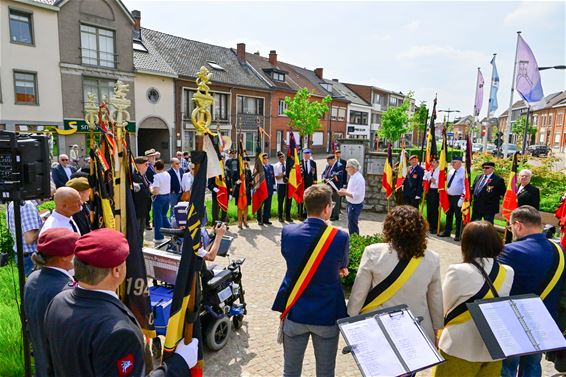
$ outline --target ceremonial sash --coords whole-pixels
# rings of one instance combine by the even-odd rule
[[[488,283],[485,281],[480,290],[476,294],[460,304],[453,309],[444,317],[444,327],[464,323],[471,319],[471,317],[466,304],[471,303],[477,300],[492,298],[494,297]],[[494,288],[498,291],[500,290],[505,280],[506,273],[506,269],[500,265],[495,259],[492,268],[489,274],[489,278],[493,283]]]
[[[290,285],[292,288],[286,301],[286,307],[280,317],[284,319],[288,312],[297,301],[307,287],[319,266],[333,240],[338,232],[337,228],[330,226],[324,226],[321,230],[321,234],[317,237],[315,237],[306,254],[302,265],[302,269],[299,269],[300,273],[296,275]]]
[[[542,286],[543,288],[540,297],[543,300],[550,294],[560,279],[564,270],[565,264],[564,258],[564,254],[560,246],[556,242],[549,241],[555,246],[557,253],[557,257],[554,262],[554,268],[550,269],[549,273],[546,278]]]
[[[422,261],[423,257],[413,258],[407,260],[400,260],[391,273],[386,278],[373,288],[369,292],[360,313],[365,313],[375,309],[387,301],[396,294],[399,290],[410,278],[414,273]]]

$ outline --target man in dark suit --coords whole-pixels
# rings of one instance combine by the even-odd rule
[[[259,225],[271,225],[272,223],[270,220],[271,213],[271,209],[272,197],[274,192],[275,180],[275,176],[273,166],[269,163],[269,159],[267,153],[262,153],[262,161],[264,173],[265,178],[268,192],[268,197],[264,201],[260,207],[257,212],[257,216]]]
[[[173,217],[173,210],[175,206],[179,202],[182,192],[181,183],[184,172],[180,166],[180,162],[178,158],[171,158],[171,168],[167,171],[171,177],[170,206],[170,213]]]
[[[540,208],[540,193],[539,189],[531,184],[530,183],[532,177],[532,173],[529,169],[525,169],[519,172],[518,176],[520,183],[520,185],[517,192],[518,206],[529,205],[533,207],[537,210],[541,209]]]
[[[408,169],[407,175],[403,182],[403,187],[404,199],[405,203],[414,207],[418,209],[423,190],[423,186],[422,186],[424,174],[424,169],[420,166],[418,156],[413,154],[409,159],[410,165]]]
[[[284,368],[284,376],[301,376],[303,359],[309,336],[313,335],[313,343],[316,360],[316,376],[334,376],[339,331],[335,321],[347,315],[344,296],[339,277],[348,275],[349,241],[348,234],[324,223],[330,218],[332,210],[331,188],[327,185],[313,185],[305,191],[304,200],[308,215],[307,221],[286,226],[282,229],[281,244],[281,252],[286,262],[287,270],[271,309],[285,314],[283,328]],[[317,268],[309,270],[313,277],[300,296],[295,299],[293,307],[287,307],[287,303],[299,275],[303,273],[304,263],[315,243],[322,239],[329,229],[334,236]]]
[[[210,177],[207,182],[207,188],[210,190],[212,198],[212,204],[211,208],[212,216],[212,221],[215,222],[219,220],[226,223],[227,216],[227,212],[223,211],[218,204],[217,197],[217,193],[219,189],[216,184],[216,177]]]
[[[71,179],[67,181],[66,186],[74,189],[79,192],[81,203],[81,210],[78,212],[72,215],[72,217],[76,224],[81,235],[83,235],[91,231],[92,227],[91,220],[91,210],[88,203],[90,199],[91,193],[91,189],[87,178],[83,177],[77,177]]]
[[[80,376],[84,377],[105,376],[145,376],[144,347],[144,339],[138,323],[133,314],[118,298],[115,292],[125,279],[126,273],[126,259],[129,253],[129,245],[124,236],[115,230],[105,228],[93,231],[82,237],[76,242],[74,265],[78,287],[60,292],[49,304],[45,318],[45,331],[48,361],[51,375],[63,377]],[[197,364],[198,342],[194,339],[189,345],[179,342],[175,351],[162,366],[150,373],[151,376],[190,376],[190,368]]]
[[[153,183],[153,176],[157,173],[154,165],[156,161],[158,153],[154,148],[144,151],[144,156],[148,159],[146,172],[145,175],[150,185]],[[152,228],[150,224],[150,216],[151,206],[147,209],[146,218],[146,230],[151,230]]]
[[[73,282],[72,276],[74,248],[79,235],[65,228],[54,228],[46,231],[39,237],[38,252],[33,255],[32,260],[41,268],[30,275],[25,284],[23,305],[28,322],[29,331],[32,344],[36,369],[36,376],[43,377],[48,375],[48,366],[44,341],[45,337],[44,330],[44,318],[48,305],[54,297]]]
[[[495,215],[499,212],[500,201],[506,190],[505,182],[501,177],[494,173],[495,163],[491,162],[484,162],[482,165],[483,174],[477,176],[471,189],[473,201],[471,221],[480,220],[484,219],[489,222],[493,223]]]
[[[339,188],[343,188],[347,187],[348,179],[349,178],[346,169],[347,160],[341,158],[341,151],[340,149],[336,149],[335,153],[336,161],[340,163],[340,165],[342,168],[342,177],[343,183],[342,181],[343,186]]]
[[[53,181],[57,188],[65,186],[66,182],[70,179],[72,174],[76,172],[76,168],[69,164],[69,157],[65,154],[61,154],[58,159],[59,164],[54,168],[52,168],[51,173]]]
[[[311,158],[312,154],[311,149],[307,148],[303,151],[303,160],[299,163],[301,163],[301,168],[305,191],[309,187],[316,183],[317,179],[317,166],[315,161]],[[306,211],[304,208],[304,203],[298,204],[298,211],[299,215],[303,220],[306,219]]]
[[[229,153],[229,157],[226,161],[225,166],[225,171],[226,183],[228,190],[228,192],[232,192],[236,181],[239,179],[239,174],[238,169],[239,169],[237,156],[236,155],[236,151],[230,149]]]
[[[147,161],[148,161],[147,157],[137,157],[134,161],[136,168],[133,174],[133,199],[139,230],[139,238],[143,243],[144,236],[145,224],[146,224],[148,208],[151,208],[152,203],[150,190],[149,188],[150,184],[145,174],[148,168]]]
[[[342,166],[336,159],[334,155],[331,154],[327,156],[327,166],[322,174],[322,179],[326,181],[331,181],[337,189],[343,188],[343,178],[342,173],[343,171]],[[334,203],[334,207],[332,210],[332,214],[330,218],[331,221],[338,221],[339,219],[341,198],[338,194],[336,190],[331,186],[332,192],[332,199]]]

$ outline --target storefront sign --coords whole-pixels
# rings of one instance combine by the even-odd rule
[[[90,129],[84,119],[64,119],[64,128],[65,134],[80,133],[89,133]],[[128,122],[127,131],[132,133],[136,131],[136,122]],[[95,133],[99,132],[98,128]]]

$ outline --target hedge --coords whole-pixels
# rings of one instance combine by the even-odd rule
[[[383,242],[382,236],[378,234],[362,236],[357,234],[350,235],[350,243],[349,264],[348,269],[350,274],[342,279],[342,283],[347,287],[351,287],[353,285],[359,266],[362,255],[366,247],[373,244]]]

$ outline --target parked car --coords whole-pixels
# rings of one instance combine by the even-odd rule
[[[482,152],[483,150],[483,144],[479,143],[473,143],[472,148],[472,152],[474,153],[478,152]]]
[[[548,156],[551,152],[551,148],[545,145],[530,145],[527,149],[528,152],[534,157],[544,156]]]
[[[501,154],[503,158],[511,157],[518,151],[516,144],[506,143],[501,146]],[[497,154],[497,149],[494,149],[491,153],[495,155]]]

